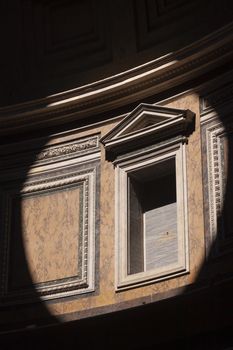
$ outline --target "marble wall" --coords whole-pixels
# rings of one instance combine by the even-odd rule
[[[80,202],[80,188],[74,188],[48,194],[24,197],[25,198],[19,199],[20,203],[14,203],[13,214],[11,219],[13,224],[17,219],[18,225],[13,225],[13,229],[11,233],[11,239],[14,243],[15,248],[12,252],[12,257],[10,274],[13,274],[12,282],[16,288],[28,281],[23,281],[22,276],[19,272],[19,267],[23,265],[22,256],[17,254],[17,246],[21,245],[18,241],[22,239],[27,262],[34,284],[75,276],[79,271],[79,261],[78,252],[80,232],[80,212],[79,208]],[[19,211],[20,218],[17,218],[16,211]]]
[[[203,263],[205,255],[202,174],[199,105],[199,97],[194,93],[188,93],[176,98],[165,101],[160,105],[183,109],[189,109],[196,114],[195,130],[189,137],[187,148],[187,182],[188,204],[188,224],[190,272],[182,276],[176,277],[139,287],[115,292],[115,281],[116,262],[115,255],[115,192],[114,165],[106,159],[105,151],[102,145],[97,147],[101,147],[100,172],[96,181],[100,181],[100,191],[96,192],[98,205],[89,210],[89,215],[93,209],[92,220],[86,223],[90,229],[95,225],[95,250],[90,248],[91,256],[88,263],[87,274],[91,274],[90,267],[95,262],[95,276],[92,288],[85,293],[85,289],[91,282],[84,282],[81,287],[82,293],[65,294],[61,295],[63,299],[59,300],[59,294],[55,296],[54,302],[46,301],[43,294],[36,297],[44,304],[50,315],[64,321],[81,318],[109,311],[118,310],[158,300],[167,296],[183,293],[186,288],[195,282]],[[19,198],[14,204],[10,222],[12,223],[11,239],[8,243],[10,252],[10,259],[6,260],[9,267],[4,270],[11,275],[10,279],[12,288],[19,291],[24,284],[24,276],[24,263],[30,278],[31,288],[35,289],[42,284],[48,286],[51,281],[67,280],[71,277],[79,274],[80,234],[80,222],[84,214],[80,189],[78,181],[75,187],[61,186],[59,190],[32,196],[24,194],[19,204]],[[63,152],[63,158],[55,157],[53,163],[49,163],[51,158],[47,157],[47,164],[42,162],[40,156],[35,160],[26,176],[30,178],[32,173],[43,174],[41,178],[47,179],[48,173],[54,171],[53,180],[59,172],[64,172],[75,164],[76,168],[72,172],[71,179],[77,173],[88,171],[91,165],[92,159],[96,157],[95,153],[90,153],[89,148],[80,153],[81,147],[70,153]],[[67,140],[76,140],[79,144],[82,139],[87,140],[94,135],[103,136],[115,126],[123,117],[118,117],[115,122],[108,121],[100,123],[99,126],[87,126],[82,129],[56,136],[51,139],[44,148],[53,148],[59,143],[66,145]],[[17,252],[20,245],[23,253],[23,262]],[[17,298],[16,295],[9,300],[12,305]],[[10,290],[5,290],[3,294],[6,299]],[[7,318],[11,319],[14,312],[10,311]],[[74,290],[79,290],[81,285],[77,284]],[[84,259],[81,263],[81,271],[85,263]],[[28,303],[27,296],[22,303]],[[35,301],[34,310],[39,305]],[[36,315],[28,314],[29,319]]]

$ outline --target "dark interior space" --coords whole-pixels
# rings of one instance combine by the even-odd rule
[[[178,50],[227,24],[233,20],[233,4],[230,0],[194,1],[171,1],[137,0],[129,1],[119,0],[110,2],[106,0],[72,1],[65,0],[43,1],[17,0],[12,2],[1,1],[2,24],[4,29],[1,37],[2,47],[1,67],[2,71],[0,101],[1,106],[5,106],[41,98],[86,85],[86,91],[90,91],[88,85],[94,81],[104,79]]]
[[[152,269],[159,265],[156,257],[156,245],[165,246],[164,234],[167,238],[168,244],[172,244],[172,235],[176,236],[177,226],[176,188],[175,159],[170,159],[148,167],[142,170],[134,171],[129,177],[129,201],[130,211],[129,224],[130,228],[129,247],[129,274],[140,272]],[[177,250],[176,242],[171,249]],[[171,258],[166,257],[168,264]],[[162,257],[160,257],[160,263],[162,263]],[[160,236],[156,238],[157,234]]]
[[[21,266],[15,267],[20,284],[25,280],[30,289],[31,301],[13,303],[6,296],[6,285],[11,279],[5,275],[4,261],[6,240],[3,228],[0,233],[1,289],[0,306],[1,316],[0,343],[1,349],[11,349],[15,347],[27,349],[76,347],[90,349],[94,347],[117,349],[180,349],[195,350],[199,349],[228,350],[233,349],[233,289],[232,252],[225,255],[224,266],[228,265],[227,272],[221,271],[222,257],[211,259],[222,237],[232,238],[232,202],[233,188],[232,184],[233,154],[232,131],[229,121],[232,112],[227,114],[207,96],[208,103],[216,112],[228,132],[223,140],[225,191],[222,207],[218,217],[217,237],[211,245],[194,284],[183,289],[178,296],[168,291],[161,299],[156,295],[138,300],[139,306],[121,307],[99,310],[99,316],[85,318],[80,314],[72,315],[74,321],[66,322],[65,316],[55,317],[50,312],[47,305],[54,301],[43,301],[35,287],[29,270],[24,246],[20,213],[20,201],[21,191],[31,168],[52,134],[84,126],[90,123],[103,121],[114,116],[126,113],[140,103],[140,99],[135,99],[103,113],[95,112],[84,118],[78,117],[52,125],[34,126],[28,131],[14,131],[8,134],[3,131],[0,141],[3,150],[0,155],[0,172],[4,175],[6,165],[12,168],[12,179],[17,173],[18,181],[14,183],[14,194],[17,199],[14,214],[18,237],[13,244],[20,256]],[[40,106],[46,104],[46,98],[56,93],[55,100],[59,100],[59,93],[74,89],[74,95],[79,93],[78,89],[84,86],[85,93],[92,93],[92,88],[88,84],[101,79],[106,79],[112,76],[178,50],[230,23],[233,19],[233,2],[225,0],[219,1],[185,1],[119,0],[110,2],[106,0],[95,1],[35,0],[18,0],[1,2],[1,20],[3,27],[1,34],[2,50],[1,60],[0,124],[7,125],[7,108],[25,102],[37,101]],[[211,80],[233,71],[231,56],[227,62],[185,82],[181,82],[157,94],[150,94],[142,100],[146,103],[155,103],[192,88],[201,98],[205,92],[201,86],[209,81],[209,91],[214,91],[217,87]],[[139,176],[135,189],[136,196],[139,181],[143,181],[143,202],[133,209],[138,211],[176,201],[173,170],[172,175],[164,179],[150,181]],[[26,140],[34,143],[34,148],[24,162],[12,163],[7,145],[12,143],[17,154],[17,145]],[[3,226],[5,216],[12,209],[5,194],[12,182],[10,177],[1,182],[0,225]],[[134,223],[139,237],[133,251],[141,251],[142,244],[140,215]],[[143,270],[142,255],[140,259],[131,257],[133,267],[128,268],[131,274]],[[163,203],[154,203],[155,198],[150,190],[151,186],[163,189]]]

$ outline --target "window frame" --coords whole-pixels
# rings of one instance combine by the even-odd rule
[[[124,118],[104,136],[100,140],[105,149],[107,160],[111,161],[115,168],[115,254],[116,258],[115,281],[115,285],[116,291],[127,289],[189,273],[188,221],[187,206],[188,201],[187,194],[186,157],[186,149],[189,135],[195,130],[195,114],[188,109],[179,109],[150,104],[141,103]],[[177,211],[179,219],[179,227],[177,231],[179,250],[177,259],[178,263],[170,269],[153,269],[148,272],[141,272],[133,274],[128,274],[127,249],[128,232],[127,187],[127,174],[157,162],[163,159],[167,159],[172,156],[176,159],[176,181],[178,192],[177,200],[180,203]]]
[[[186,145],[181,139],[171,145],[165,141],[160,149],[155,145],[151,147],[132,154],[125,155],[119,160],[114,161],[115,169],[115,183],[116,203],[115,207],[116,229],[116,290],[120,290],[132,287],[136,285],[142,285],[166,279],[184,274],[189,272],[188,232],[187,199],[186,157]],[[172,158],[175,158],[176,182],[177,223],[178,260],[176,264],[162,268],[161,267],[147,271],[140,272],[132,274],[128,274],[129,251],[128,242],[129,222],[128,199],[128,179],[130,174],[137,170],[142,169],[160,162],[165,161]]]

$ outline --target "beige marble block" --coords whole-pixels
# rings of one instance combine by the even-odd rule
[[[79,267],[78,262],[79,233],[80,229],[80,202],[80,188],[76,187],[40,195],[28,196],[24,196],[20,204],[21,228],[21,232],[13,232],[14,239],[21,240],[21,235],[29,271],[33,283],[37,283],[46,282],[71,277],[77,275]],[[13,258],[13,274],[17,273],[15,269],[21,262],[22,256],[16,254]]]

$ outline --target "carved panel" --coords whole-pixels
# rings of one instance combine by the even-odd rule
[[[22,168],[11,171],[10,166],[2,176],[1,185],[1,208],[0,223],[1,227],[0,268],[1,296],[5,302],[18,302],[32,300],[39,296],[48,299],[63,297],[93,291],[94,286],[95,238],[97,227],[97,213],[99,165],[99,143],[97,135],[67,143],[61,140],[57,146],[47,146],[38,153],[34,163],[26,177],[22,181],[22,169],[26,163],[26,152],[19,153],[15,159],[22,157]],[[87,154],[82,153],[86,148]],[[94,154],[92,148],[96,148]],[[11,163],[15,162],[13,157]]]
[[[219,95],[216,91],[207,98],[203,99],[201,103],[202,107],[202,132],[203,170],[205,209],[205,220],[206,242],[207,254],[213,257],[221,255],[233,250],[232,209],[233,184],[232,163],[233,156],[232,147],[233,123],[224,105],[227,100],[228,92],[219,90]],[[228,104],[228,109],[232,111],[232,104]],[[215,111],[212,107],[218,106]]]
[[[103,0],[101,3],[91,0],[68,1],[62,0],[54,1],[56,0],[48,1],[43,0],[37,1],[27,1],[22,1],[23,7],[23,40],[24,48],[27,53],[25,56],[27,60],[25,68],[26,73],[29,67],[31,71],[30,76],[39,76],[48,79],[48,77],[53,78],[74,72],[79,72],[85,69],[95,67],[111,60],[111,48],[108,36],[109,30],[106,29],[107,24],[103,17]]]
[[[15,166],[22,163],[22,162],[26,163],[29,161],[34,160],[34,162],[31,166],[45,165],[50,163],[74,159],[78,157],[83,160],[95,157],[95,153],[99,151],[99,135],[94,135],[87,138],[76,139],[72,139],[68,141],[56,142],[48,146],[44,146],[42,149],[38,148],[37,143],[29,141],[21,144],[21,148],[19,157],[16,157],[16,148],[14,144],[1,147],[0,149],[1,163],[5,168]],[[39,144],[44,141],[40,141]],[[35,144],[37,147],[35,149]]]
[[[9,291],[27,286],[27,276],[24,278],[24,273],[19,273],[19,269],[25,266],[21,263],[22,253],[19,248],[23,242],[26,257],[32,278],[35,284],[41,284],[60,279],[62,275],[64,280],[74,276],[81,276],[82,256],[82,250],[77,249],[81,246],[83,219],[82,207],[83,187],[84,183],[81,181],[74,187],[63,188],[60,190],[55,188],[45,193],[38,191],[34,194],[30,193],[25,195],[22,190],[21,195],[12,195],[9,199],[12,213],[8,223],[8,230],[11,236],[11,247],[12,253],[9,277],[13,277],[8,282]],[[20,230],[22,230],[23,237],[22,238]]]
[[[51,158],[58,157],[64,159],[64,157],[69,158],[73,156],[81,155],[85,154],[86,155],[97,151],[99,146],[99,140],[97,135],[87,139],[77,140],[74,142],[59,146],[51,147],[43,149],[43,151],[39,152],[37,156],[37,160],[40,161],[46,161],[48,162]]]
[[[136,19],[137,33],[138,47],[139,51],[143,49],[160,43],[165,40],[169,40],[172,36],[175,41],[176,39],[174,33],[181,35],[182,33],[180,28],[184,27],[187,20],[187,16],[189,16],[194,7],[195,3],[194,1],[174,0],[170,1],[162,0],[135,0],[135,13]]]

